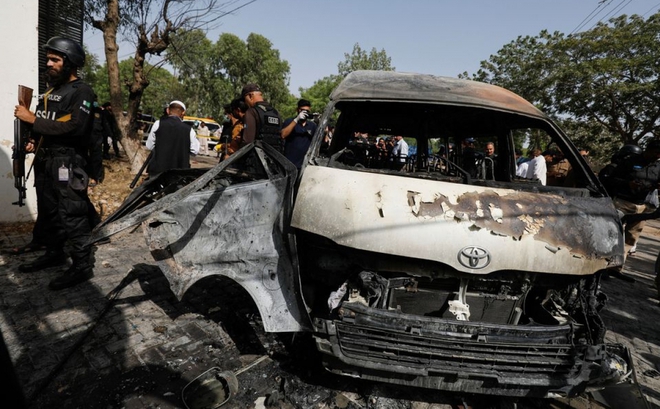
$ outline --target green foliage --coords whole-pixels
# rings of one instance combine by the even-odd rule
[[[214,60],[212,41],[208,40],[204,32],[199,30],[181,31],[171,37],[171,46],[168,50],[171,64],[175,69],[180,83],[185,92],[177,98],[185,102],[188,115],[203,117],[211,116],[222,111],[216,102],[217,98],[215,86],[214,69],[217,64]]]
[[[99,81],[98,74],[101,67],[98,57],[94,54],[90,53],[86,46],[83,46],[85,53],[85,63],[81,70],[81,77],[85,82],[93,87],[93,84],[97,84]],[[107,80],[107,75],[104,79]]]
[[[150,86],[146,88],[141,100],[141,109],[144,114],[151,114],[157,117],[161,115],[163,111],[163,107],[172,100],[177,99],[184,99],[184,88],[169,71],[163,68],[155,67],[145,63],[145,71],[149,74]],[[107,67],[104,63],[103,67],[98,65],[91,75],[94,80],[86,82],[96,91],[98,102],[101,104],[110,100],[110,93],[108,81]],[[130,58],[119,62],[120,79],[123,83],[127,83],[131,77],[134,64],[134,60]],[[122,104],[125,108],[128,104],[128,95],[124,92]]]
[[[335,75],[331,75],[316,81],[310,88],[298,88],[302,99],[308,99],[311,103],[311,111],[317,113],[322,113],[329,100],[329,96],[343,78],[342,76]],[[280,114],[283,118],[287,118],[295,116],[297,113],[297,103],[300,98],[297,98],[290,94],[288,101],[278,107]]]
[[[566,63],[556,74],[557,88],[555,103],[559,112],[569,112],[578,119],[595,121],[609,132],[619,135],[621,144],[634,143],[638,144],[646,138],[660,136],[660,83],[657,79],[660,75],[660,46],[658,42],[660,35],[660,14],[655,14],[645,21],[640,16],[621,16],[611,20],[608,24],[599,23],[595,28],[565,40],[558,45],[557,51],[565,56],[562,60]]]
[[[536,37],[521,37],[506,45],[487,61],[482,61],[480,70],[471,76],[472,79],[496,84],[512,90],[533,103],[555,118],[560,118],[570,131],[570,135],[578,144],[598,147],[598,155],[605,158],[623,144],[639,144],[650,138],[660,137],[660,66],[657,62],[660,58],[660,12],[645,20],[639,16],[622,16],[612,19],[607,23],[599,23],[593,29],[571,36],[543,31]],[[471,77],[466,72],[461,77]]]
[[[330,94],[336,88],[346,75],[355,70],[374,70],[393,71],[396,69],[391,66],[391,58],[387,56],[385,50],[377,51],[375,47],[368,53],[361,48],[357,42],[354,46],[352,54],[345,53],[345,61],[338,63],[338,74],[325,77],[318,80],[308,89],[300,88],[299,90],[302,98],[307,99],[312,103],[312,111],[321,113],[329,101]],[[291,106],[287,105],[285,111],[289,116],[293,116],[296,111],[296,99]]]
[[[590,152],[590,156],[593,164],[602,167],[610,162],[611,156],[622,146],[619,136],[608,131],[598,123],[594,121],[579,121],[569,118],[557,121],[577,147],[587,148]]]
[[[228,33],[223,33],[215,44],[208,40],[204,32],[200,30],[180,31],[172,40],[173,48],[168,50],[168,55],[173,66],[177,72],[178,79],[187,91],[186,97],[190,105],[188,110],[192,114],[203,116],[217,116],[221,114],[223,106],[239,95],[242,88],[246,83],[253,82],[258,83],[264,93],[264,98],[277,107],[288,102],[290,96],[287,86],[290,69],[288,62],[280,59],[279,51],[272,48],[272,43],[260,34],[251,33],[245,42],[235,35]]]
[[[338,64],[338,74],[343,77],[352,71],[363,70],[372,70],[393,71],[396,69],[391,66],[391,58],[387,56],[385,50],[377,51],[375,47],[368,53],[362,49],[358,43],[356,43],[353,48],[352,54],[345,53],[345,61]]]
[[[339,83],[343,77],[336,75],[331,75],[316,81],[311,87],[306,89],[301,87],[299,90],[302,99],[308,99],[311,103],[311,108],[313,112],[322,113],[329,100],[329,96]],[[291,96],[288,102],[278,108],[282,117],[286,118],[295,116],[297,109],[297,101],[300,99]]]

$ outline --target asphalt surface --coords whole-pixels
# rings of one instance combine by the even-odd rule
[[[582,397],[568,401],[519,401],[516,407],[509,401],[491,398],[448,395],[434,392],[404,389],[331,375],[321,369],[311,340],[305,335],[264,334],[257,310],[247,294],[229,281],[207,279],[195,285],[182,300],[177,300],[150,254],[139,228],[112,237],[111,242],[95,247],[95,276],[89,281],[72,288],[54,292],[46,286],[61,268],[26,274],[18,273],[18,265],[41,254],[0,255],[0,327],[29,408],[187,408],[181,397],[183,392],[200,385],[193,380],[207,371],[231,371],[236,377],[238,388],[232,396],[216,396],[217,402],[228,399],[224,407],[241,408],[279,407],[284,408],[402,408],[431,409],[469,407],[600,408],[592,397]],[[660,250],[660,222],[652,221],[645,229],[636,255],[628,260],[625,271],[635,282],[611,278],[601,284],[609,299],[602,316],[608,328],[607,340],[627,345],[632,351],[638,384],[651,408],[660,408],[660,307],[653,283],[655,258]],[[0,250],[27,244],[31,235],[10,233],[0,225]]]

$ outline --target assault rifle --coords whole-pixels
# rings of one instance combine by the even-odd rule
[[[129,186],[130,189],[133,189],[139,180],[139,179],[148,165],[151,161],[153,157],[153,149],[149,154],[145,161],[134,178]]]
[[[29,125],[15,117],[14,122],[14,143],[12,156],[14,181],[14,185],[18,192],[18,201],[11,203],[20,207],[25,205],[24,201],[26,197],[26,178],[25,168],[26,146],[28,142],[30,134]],[[33,93],[33,89],[20,85],[18,87],[18,101],[19,105],[29,108]]]

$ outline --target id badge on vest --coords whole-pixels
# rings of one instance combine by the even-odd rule
[[[63,163],[62,166],[58,168],[58,181],[61,182],[68,182],[69,180],[69,170]]]

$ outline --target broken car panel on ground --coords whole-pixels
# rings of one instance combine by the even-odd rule
[[[610,198],[566,135],[543,113],[508,90],[478,82],[407,73],[359,71],[349,74],[332,94],[300,173],[279,152],[259,142],[247,146],[210,170],[172,170],[144,183],[128,197],[123,206],[95,231],[95,241],[141,222],[150,250],[178,297],[203,277],[219,275],[235,280],[252,296],[262,316],[265,329],[272,332],[311,331],[329,372],[390,383],[461,392],[538,397],[570,396],[625,381],[633,371],[626,347],[603,343],[606,328],[598,313],[607,299],[598,289],[602,273],[623,263],[622,226]],[[515,177],[514,140],[538,136],[562,151],[572,167],[570,180],[559,186],[542,186],[538,180]],[[416,150],[403,163],[392,161],[377,152],[374,141],[355,139],[356,132],[384,138],[402,135]],[[462,148],[466,141],[494,142],[498,154],[496,162]],[[331,145],[323,145],[323,130],[330,119],[337,119]]]

